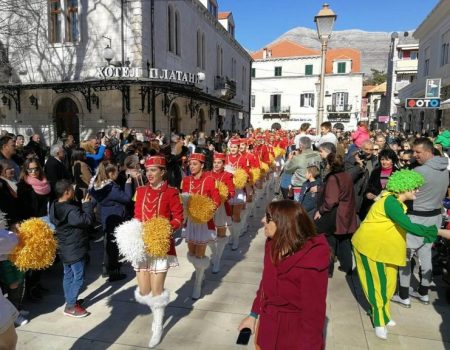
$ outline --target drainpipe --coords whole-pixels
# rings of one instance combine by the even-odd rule
[[[151,68],[155,68],[155,54],[154,35],[154,0],[151,0]],[[154,89],[152,87],[151,92],[152,114],[151,118],[152,120],[152,131],[155,132],[156,128],[156,112],[155,110],[156,98]]]
[[[252,70],[253,60],[250,61],[249,78],[249,94],[248,99],[249,97],[248,112],[248,127],[252,126],[251,125],[251,118],[250,120],[251,115],[251,111],[252,89]]]

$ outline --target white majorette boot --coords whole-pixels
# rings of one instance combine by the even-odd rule
[[[239,237],[241,237],[245,234],[247,226],[248,215],[249,211],[248,207],[246,204],[246,209],[242,211],[241,210],[241,215],[240,217],[241,219],[238,233],[239,235]]]
[[[212,272],[213,274],[217,274],[220,270],[220,264],[221,258],[223,254],[224,249],[228,241],[228,237],[217,237],[216,248],[216,252],[212,261],[213,265]]]
[[[211,257],[210,255],[211,262],[213,265],[217,255],[217,240],[215,241],[210,241],[208,244],[209,249],[210,247],[211,253]]]
[[[167,306],[170,300],[170,295],[168,291],[164,290],[161,295],[154,296],[149,299],[149,306],[151,309],[153,314],[152,331],[152,336],[149,342],[149,348],[152,348],[159,344],[161,340],[163,329],[163,320],[166,306]]]
[[[200,298],[201,294],[202,284],[203,283],[205,270],[209,267],[210,263],[210,259],[208,257],[198,258],[194,256],[190,256],[188,253],[188,260],[194,265],[195,271],[195,278],[193,291],[192,295],[192,299],[196,300]]]
[[[238,222],[233,222],[232,231],[231,229],[232,237],[232,249],[233,251],[238,249],[239,245],[239,239],[242,226],[242,221]]]
[[[144,305],[149,306],[148,301],[150,297],[151,299],[151,294],[145,295],[141,295],[140,292],[139,287],[137,287],[134,292],[135,298],[137,302]]]

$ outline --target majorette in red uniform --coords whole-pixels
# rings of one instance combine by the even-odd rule
[[[246,197],[244,189],[235,188],[235,196],[229,200],[232,212],[232,226],[230,227],[232,250],[236,250],[239,245],[239,237],[243,224],[241,220],[241,213],[244,208]],[[250,168],[248,159],[239,153],[239,146],[241,142],[239,138],[229,140],[229,152],[226,157],[225,166],[225,170],[233,174],[239,168],[243,169],[250,175]]]
[[[226,155],[223,153],[214,153],[213,170],[209,173],[216,181],[216,186],[220,181],[228,188],[228,199],[218,207],[214,219],[217,230],[217,241],[209,243],[212,253],[212,273],[218,273],[220,270],[220,261],[225,247],[228,241],[226,234],[227,227],[232,225],[231,214],[232,214],[231,207],[228,200],[234,197],[235,188],[233,182],[233,174],[230,173],[224,170]]]
[[[217,236],[213,218],[207,224],[198,224],[193,222],[189,216],[188,216],[181,236],[187,240],[189,251],[187,257],[190,262],[194,265],[196,271],[196,275],[192,297],[194,299],[200,298],[201,292],[201,286],[204,274],[210,263],[210,259],[205,256],[206,246],[210,241],[215,241]],[[192,175],[183,178],[181,185],[182,191],[182,197],[187,198],[193,194],[198,194],[203,195],[209,198],[215,203],[216,207],[219,207],[221,203],[220,195],[213,177],[203,171],[205,159],[205,154],[193,153],[189,159],[189,166]]]
[[[167,218],[170,222],[173,232],[181,227],[183,220],[183,210],[177,189],[168,185],[163,179],[166,167],[166,162],[164,156],[152,156],[145,161],[146,174],[149,181],[147,185],[137,188],[135,199],[135,218],[142,222],[145,222],[157,216]],[[164,313],[165,308],[171,299],[168,291],[164,289],[165,276],[169,267],[178,266],[173,237],[170,237],[170,248],[165,258],[158,258],[147,255],[145,260],[134,267],[138,278],[138,287],[135,292],[136,299],[139,303],[147,305],[151,308],[153,315],[152,336],[148,347],[154,347],[159,343],[161,338]]]

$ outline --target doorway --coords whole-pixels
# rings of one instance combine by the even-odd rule
[[[203,132],[205,131],[205,127],[206,123],[205,114],[203,109],[200,109],[198,113],[198,130],[199,132]]]
[[[72,135],[77,143],[79,142],[80,132],[79,118],[78,115],[79,111],[77,106],[74,101],[70,98],[67,97],[60,100],[57,104],[55,110],[55,117],[56,135],[58,139],[64,136]]]
[[[178,107],[174,102],[171,107],[170,112],[169,119],[170,117],[169,124],[170,132],[178,134],[180,130],[179,129],[179,111]]]

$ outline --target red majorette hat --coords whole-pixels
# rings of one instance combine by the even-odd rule
[[[164,156],[160,156],[157,155],[149,157],[145,160],[144,166],[145,168],[149,167],[154,166],[165,168],[166,166],[166,161]]]
[[[205,162],[205,155],[201,153],[193,153],[189,158],[189,160],[195,160],[199,161],[203,163]]]
[[[223,153],[215,152],[214,155],[214,160],[221,160],[225,162],[226,158],[226,155]]]
[[[239,138],[234,138],[230,140],[230,145],[235,145],[239,146],[241,142],[241,139]]]

